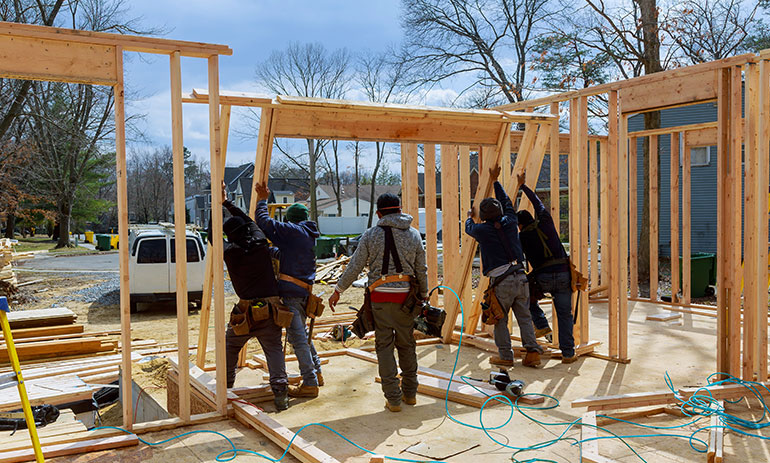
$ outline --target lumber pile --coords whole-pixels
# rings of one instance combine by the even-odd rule
[[[0,295],[13,295],[16,291],[16,287],[18,283],[11,262],[13,258],[12,241],[6,238],[2,238],[0,241]]]
[[[316,278],[314,282],[324,284],[335,284],[344,271],[351,257],[346,256],[331,262],[317,267],[316,272]]]

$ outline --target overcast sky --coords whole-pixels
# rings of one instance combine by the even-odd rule
[[[401,41],[400,0],[261,0],[257,1],[235,0],[131,0],[131,15],[142,15],[146,25],[166,27],[165,38],[225,44],[233,48],[233,55],[220,57],[220,88],[225,90],[256,91],[255,69],[272,51],[284,49],[290,42],[319,42],[329,50],[345,47],[353,53],[369,50],[377,52]],[[148,58],[131,55],[125,67],[129,94],[129,111],[146,117],[136,124],[146,135],[152,145],[170,145],[171,135],[168,59],[160,56]],[[185,104],[185,144],[198,157],[208,159],[208,114],[205,106]],[[198,87],[207,87],[206,59],[183,58],[183,91]],[[255,160],[256,134],[250,139],[234,136],[231,132],[227,163],[232,165]],[[244,114],[233,110],[232,129],[243,129]],[[446,99],[446,91],[437,90],[435,98]]]

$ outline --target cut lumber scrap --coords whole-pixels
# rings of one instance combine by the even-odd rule
[[[615,461],[599,455],[598,445],[599,441],[595,439],[586,441],[588,439],[596,438],[598,434],[596,429],[597,421],[595,412],[588,412],[583,415],[582,419],[581,434],[582,447],[581,461],[588,463],[612,463]]]
[[[90,332],[86,332],[70,334],[62,334],[33,337],[23,338],[17,341],[14,333],[14,341],[17,346],[22,343],[31,342],[53,341],[65,339],[78,339],[100,337],[120,335],[120,330],[108,330],[110,331]],[[4,345],[3,344],[2,340],[0,340],[0,346]]]
[[[125,434],[125,435],[74,442],[68,443],[43,446],[42,450],[46,458],[50,458],[68,455],[72,455],[97,451],[137,445],[139,441],[135,434]],[[35,455],[33,449],[20,450],[0,453],[0,463],[9,463],[29,461],[35,461]]]
[[[26,360],[88,354],[111,351],[115,350],[116,346],[116,341],[107,341],[101,338],[80,338],[78,339],[72,339],[38,342],[27,342],[16,345],[16,351],[20,360]],[[9,362],[8,352],[5,344],[0,344],[0,362]]]
[[[82,333],[84,332],[84,325],[80,324],[69,324],[67,325],[60,325],[45,327],[39,327],[15,329],[12,332],[13,338],[15,342],[19,342],[21,339],[45,336],[51,336]],[[2,333],[0,333],[0,340],[4,339]]]
[[[68,309],[61,307],[53,308],[32,310],[11,312],[7,315],[12,329],[59,325],[63,325],[73,323],[77,317],[75,313]]]
[[[725,429],[718,415],[714,414],[710,418],[710,424],[709,445],[707,455],[707,459],[708,463],[723,463],[724,431]],[[723,401],[718,402],[720,409],[725,405]]]
[[[180,418],[176,417],[135,424],[133,426],[133,432],[136,434],[141,434],[166,430],[173,429],[183,426],[190,426],[208,423],[227,419],[227,416],[219,414],[218,412],[211,412],[192,415],[189,421],[184,421]]]
[[[82,400],[90,399],[94,389],[87,385],[79,378],[75,375],[70,374],[49,378],[44,378],[36,380],[25,381],[26,388],[30,403],[33,406],[45,404],[57,405]],[[18,392],[15,388],[9,388],[3,390],[0,400],[0,411],[14,410],[21,408],[21,403]]]
[[[677,402],[677,396],[670,391],[663,391],[659,392],[653,392],[633,393],[598,397],[592,396],[576,400],[572,402],[572,408],[588,407],[588,411],[640,407],[644,406],[661,405]]]
[[[82,422],[73,422],[65,426],[59,426],[60,429],[53,434],[49,435],[40,434],[40,443],[44,446],[61,444],[114,436],[123,436],[127,434],[119,430],[109,429],[87,430]],[[4,438],[2,451],[6,452],[33,448],[27,430],[19,430],[10,440]],[[48,430],[51,424],[39,430]]]
[[[322,451],[313,444],[304,439],[300,435],[295,437],[295,433],[288,429],[259,409],[255,406],[238,402],[233,402],[234,417],[241,423],[254,428],[280,447],[285,449],[293,438],[294,440],[287,452],[303,463],[338,463],[338,460]]]
[[[260,368],[267,369],[267,362],[266,357],[262,354],[254,354],[253,358],[260,366]],[[296,355],[289,355],[291,356],[286,356],[285,361],[288,362],[293,361],[297,361]],[[324,357],[320,357],[320,365],[324,365],[329,363],[329,359]]]
[[[676,313],[670,312],[668,313],[664,313],[650,314],[646,316],[646,320],[655,321],[669,321],[677,319],[682,318],[682,313]]]
[[[654,407],[656,408],[634,411],[617,413],[610,416],[596,416],[596,424],[599,426],[604,426],[610,424],[616,423],[620,420],[631,420],[648,417],[665,413],[666,407]]]

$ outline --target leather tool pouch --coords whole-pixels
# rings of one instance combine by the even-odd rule
[[[401,310],[405,313],[410,314],[415,317],[419,315],[422,308],[421,300],[418,296],[418,285],[415,279],[413,277],[410,281],[410,289],[406,299],[403,304]]]
[[[530,301],[538,301],[545,298],[544,292],[540,284],[535,277],[534,272],[530,272],[527,276],[528,280]]]
[[[310,319],[314,319],[321,316],[323,312],[325,307],[322,298],[311,293],[309,294],[305,310],[306,310],[306,314]]]
[[[270,305],[263,302],[261,302],[251,306],[250,310],[252,319],[256,322],[259,322],[268,319],[270,316]]]
[[[369,332],[374,331],[375,327],[371,304],[371,298],[369,289],[365,289],[364,303],[357,313],[356,319],[351,326],[351,330],[355,335],[361,339]]]
[[[481,304],[482,310],[481,318],[483,323],[487,325],[494,325],[504,318],[504,311],[496,295],[494,286],[490,286],[487,290],[484,291],[483,300]]]
[[[275,324],[282,328],[288,328],[291,324],[294,314],[288,307],[281,305],[272,305],[273,311],[273,315]]]
[[[238,312],[239,310],[240,303],[235,305],[236,306],[232,312],[231,312],[229,324],[233,331],[236,335],[240,336],[248,334],[250,330],[249,321],[247,315],[243,313]]]

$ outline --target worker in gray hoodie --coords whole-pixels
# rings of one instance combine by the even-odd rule
[[[401,402],[411,405],[416,404],[417,382],[417,368],[416,343],[413,334],[416,309],[406,304],[411,288],[416,288],[416,297],[420,300],[426,300],[428,291],[427,272],[425,253],[419,231],[411,227],[413,217],[401,212],[400,198],[393,194],[387,193],[380,196],[377,201],[378,223],[362,235],[357,248],[329,300],[330,307],[334,307],[339,300],[340,294],[350,287],[364,268],[369,267],[368,278],[372,311],[375,328],[375,344],[382,389],[387,400],[384,407],[393,412],[401,411]],[[382,277],[397,275],[409,276],[399,281],[383,283]],[[398,351],[401,379],[399,385],[398,370],[394,354],[394,346]]]

